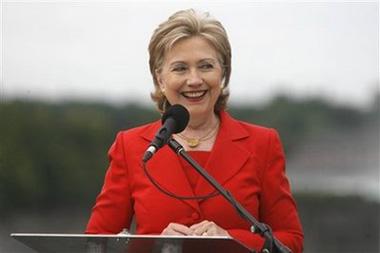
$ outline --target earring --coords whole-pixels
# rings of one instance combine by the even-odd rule
[[[228,94],[228,87],[225,86],[224,83],[220,85],[221,93],[221,94],[225,95]]]

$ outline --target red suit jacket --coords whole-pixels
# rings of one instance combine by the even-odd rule
[[[87,233],[118,233],[124,228],[129,228],[133,215],[136,217],[136,234],[160,234],[165,227],[171,222],[180,223],[188,226],[206,220],[213,221],[226,230],[234,238],[249,247],[257,250],[262,248],[263,240],[260,236],[249,231],[250,225],[238,215],[234,208],[221,196],[213,197],[202,201],[192,200],[179,200],[165,195],[155,188],[145,175],[141,165],[142,156],[161,124],[157,121],[153,123],[119,133],[109,152],[110,163],[102,190],[97,199],[86,230]],[[295,203],[291,195],[289,184],[285,174],[285,161],[281,142],[275,130],[258,126],[235,120],[225,112],[220,112],[221,123],[219,132],[205,168],[208,172],[240,202],[256,219],[269,225],[277,238],[295,253],[302,252],[303,244],[303,234]],[[206,195],[214,191],[204,179],[199,180],[193,191],[180,163],[179,158],[168,146],[163,146],[147,164],[149,172],[166,190],[181,196]]]

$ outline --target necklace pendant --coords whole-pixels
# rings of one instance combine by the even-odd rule
[[[200,143],[199,139],[191,138],[190,137],[187,141],[187,143],[190,148],[194,148],[198,146]]]

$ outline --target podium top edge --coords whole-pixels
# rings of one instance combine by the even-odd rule
[[[160,238],[183,239],[232,239],[232,237],[226,236],[183,236],[153,235],[146,235],[124,234],[70,234],[50,233],[11,233],[10,236],[13,237],[69,237],[74,238],[72,237],[81,238],[134,238],[138,239],[139,238],[143,239],[144,238]]]

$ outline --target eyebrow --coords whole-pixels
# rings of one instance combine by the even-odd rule
[[[200,59],[197,63],[199,63],[207,61],[211,61],[213,63],[217,63],[218,61],[216,59],[212,58],[202,58],[204,59]],[[188,64],[184,61],[182,61],[178,60],[180,61],[175,61],[171,63],[170,62],[170,66],[172,66],[178,64]]]

